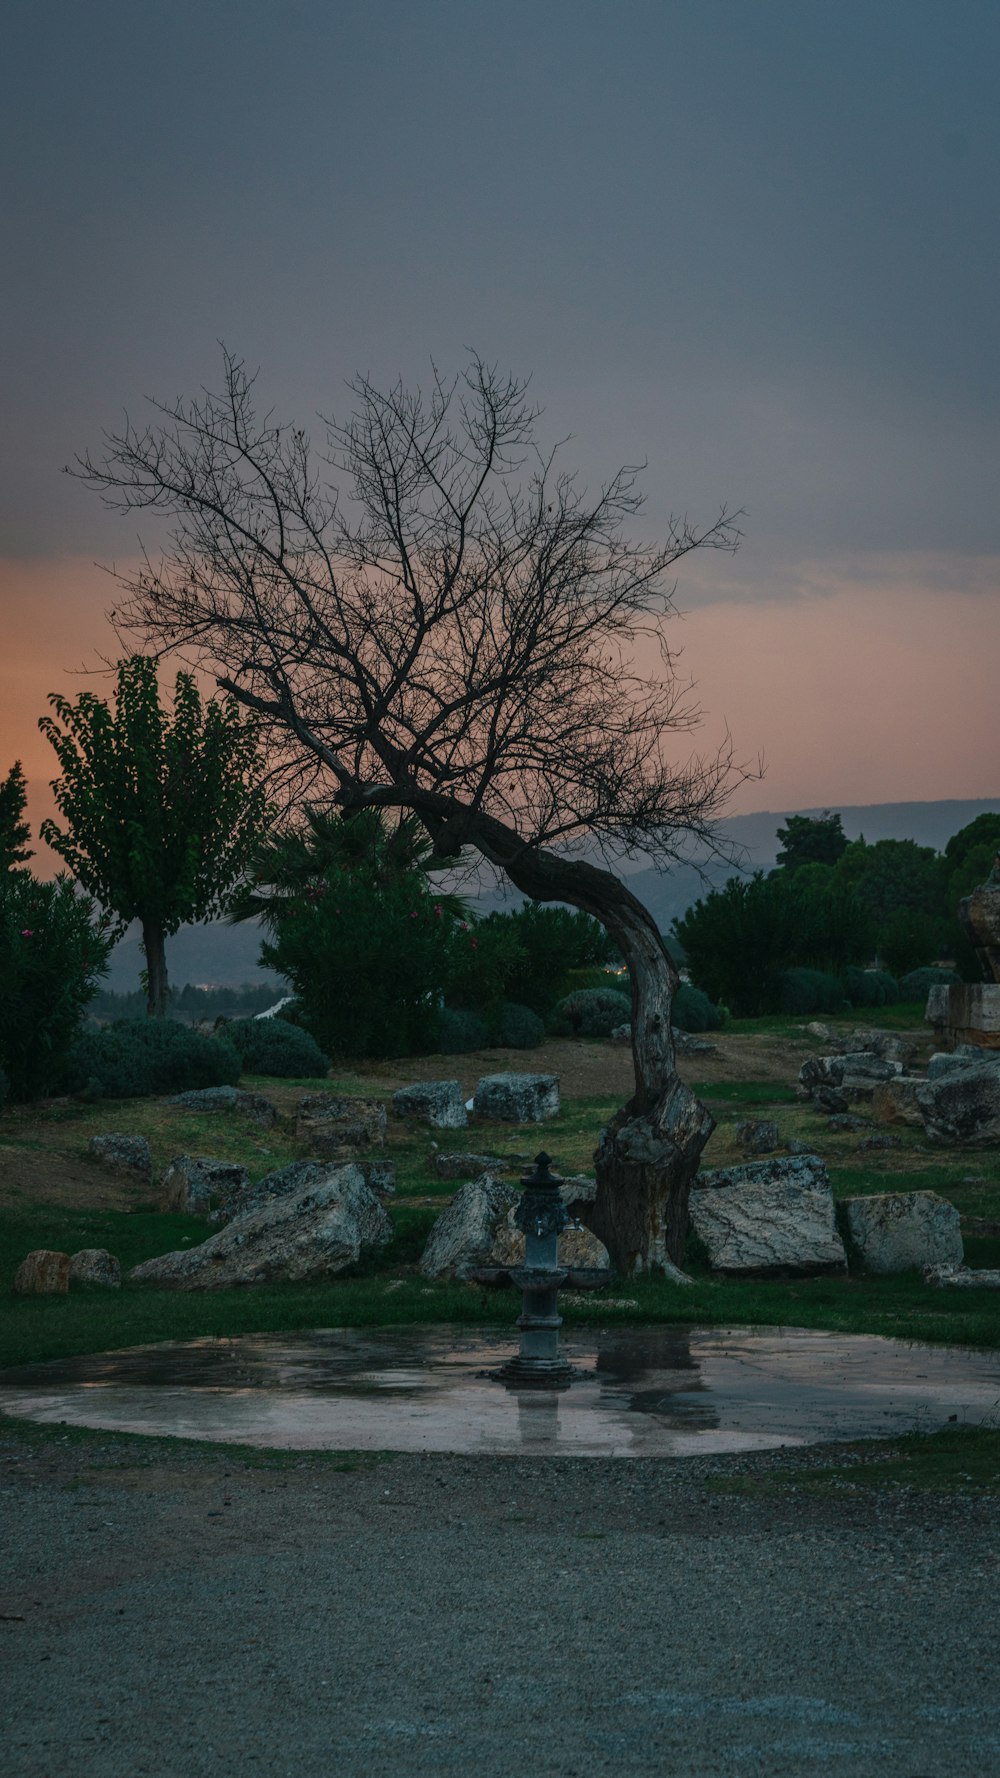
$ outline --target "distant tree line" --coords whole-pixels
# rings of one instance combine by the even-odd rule
[[[672,932],[684,951],[692,977],[709,996],[743,1017],[776,1011],[835,1010],[832,1005],[787,1004],[791,998],[801,1003],[806,984],[789,980],[790,973],[808,971],[826,979],[815,991],[828,1003],[839,985],[843,1001],[863,1000],[868,985],[857,978],[872,969],[892,980],[946,960],[963,979],[979,979],[978,961],[957,920],[957,902],[988,875],[1000,844],[1000,815],[982,814],[952,837],[941,854],[908,840],[847,841],[838,812],[817,817],[791,816],[777,834],[783,845],[774,870],[731,879],[695,903],[674,925]]]

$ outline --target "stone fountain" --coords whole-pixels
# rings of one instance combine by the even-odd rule
[[[572,1221],[560,1197],[561,1177],[550,1170],[551,1157],[543,1151],[535,1159],[535,1171],[522,1177],[522,1197],[513,1220],[525,1236],[525,1264],[510,1270],[511,1283],[522,1290],[522,1312],[517,1323],[521,1334],[519,1351],[492,1375],[512,1387],[567,1388],[574,1377],[574,1368],[559,1352],[559,1329],[562,1324],[557,1305],[557,1291],[570,1274],[558,1261],[558,1236]]]

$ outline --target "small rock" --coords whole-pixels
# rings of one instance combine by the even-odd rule
[[[831,1032],[830,1027],[819,1021],[812,1021],[805,1027],[808,1034],[822,1041],[829,1041],[831,1037]]]
[[[994,1269],[977,1270],[968,1268],[963,1265],[926,1266],[923,1276],[928,1284],[941,1287],[1000,1289],[1000,1270]]]
[[[217,1087],[186,1091],[171,1097],[168,1101],[170,1105],[205,1113],[239,1112],[248,1116],[262,1128],[270,1128],[278,1119],[278,1109],[262,1095],[225,1085]]]
[[[74,1254],[70,1259],[69,1272],[69,1281],[71,1285],[112,1289],[121,1289],[121,1269],[119,1260],[106,1249],[84,1249]]]
[[[779,1147],[780,1139],[777,1122],[770,1120],[745,1119],[736,1124],[735,1139],[737,1146],[752,1154],[762,1155],[772,1152]]]
[[[476,1115],[490,1120],[520,1123],[538,1123],[559,1115],[560,1108],[559,1077],[555,1075],[510,1072],[484,1077],[477,1083],[473,1102]]]
[[[67,1253],[43,1249],[30,1252],[22,1261],[16,1271],[13,1286],[14,1292],[19,1295],[56,1294],[67,1293],[69,1288],[70,1257]]]
[[[480,1176],[484,1173],[499,1174],[512,1170],[518,1163],[518,1157],[504,1157],[460,1151],[434,1153],[431,1164],[438,1178],[468,1180]]]
[[[297,1107],[296,1136],[317,1154],[329,1159],[350,1158],[353,1150],[368,1147],[379,1147],[385,1145],[387,1130],[387,1113],[385,1104],[380,1100],[368,1097],[339,1096],[325,1093],[304,1096]]]
[[[817,1151],[814,1144],[793,1139],[787,1142],[784,1146],[787,1153],[792,1156],[815,1155]]]
[[[143,1135],[114,1134],[96,1135],[90,1139],[89,1148],[91,1154],[105,1167],[112,1171],[145,1180],[151,1179],[152,1163],[149,1143]]]
[[[839,1133],[854,1133],[871,1128],[871,1120],[850,1113],[840,1113],[830,1116],[828,1129]]]
[[[902,1139],[898,1136],[890,1134],[873,1134],[860,1141],[856,1146],[856,1152],[866,1152],[884,1150],[898,1149],[903,1147]]]
[[[249,1171],[244,1167],[212,1158],[178,1155],[161,1174],[160,1184],[164,1192],[164,1208],[169,1212],[208,1216],[211,1207],[210,1198],[238,1193],[249,1184]]]
[[[415,1119],[434,1128],[463,1128],[468,1121],[463,1092],[459,1080],[444,1080],[413,1083],[398,1090],[391,1096],[395,1116]]]

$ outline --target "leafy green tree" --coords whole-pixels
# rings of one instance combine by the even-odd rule
[[[740,1016],[755,1016],[777,1006],[781,972],[796,959],[797,927],[794,900],[786,874],[756,872],[750,879],[731,877],[721,890],[714,890],[687,910],[684,916],[674,922],[674,929],[686,952],[694,981],[715,1002],[723,1002]]]
[[[835,868],[843,888],[858,900],[871,921],[871,943],[879,958],[897,975],[932,961],[949,947],[950,923],[945,909],[946,865],[941,855],[910,840],[882,840],[868,846],[862,838],[848,846]]]
[[[617,948],[602,925],[583,911],[529,901],[516,911],[492,913],[475,926],[481,955],[501,935],[509,935],[510,947],[503,991],[506,996],[545,1017],[565,990],[566,977],[571,970],[603,965],[617,957]]]
[[[148,1014],[163,1017],[169,995],[164,941],[184,923],[211,918],[226,910],[233,888],[271,815],[264,786],[258,721],[244,716],[233,697],[203,703],[194,676],[181,671],[176,678],[172,715],[161,706],[155,660],[137,653],[117,665],[116,709],[88,691],[73,702],[55,693],[49,699],[56,717],[42,717],[39,725],[55,749],[62,773],[52,786],[66,829],[48,819],[40,834],[66,862],[79,882],[124,924],[136,918],[141,923],[146,962]]]
[[[26,806],[26,785],[20,761],[16,761],[0,786],[0,874],[23,865],[33,854],[27,843],[30,838],[30,828],[23,818]]]
[[[429,878],[432,849],[411,817],[394,821],[379,810],[364,810],[347,817],[309,809],[301,827],[275,835],[258,848],[252,867],[252,885],[238,897],[231,918],[260,917],[269,935],[261,950],[262,962],[287,978],[294,989],[303,1023],[328,1055],[353,1058],[409,1054],[436,1048],[445,987],[457,967],[456,952],[465,955],[473,968],[477,942],[460,897],[440,892]]]
[[[980,980],[982,966],[976,951],[958,918],[958,903],[989,877],[1000,849],[1000,814],[984,813],[956,833],[945,845],[946,884],[943,913],[948,922],[948,936],[938,955],[952,959],[965,980]]]
[[[783,844],[778,856],[776,866],[792,873],[807,864],[834,865],[847,848],[848,842],[843,832],[841,814],[826,810],[821,817],[793,815],[786,818],[786,826],[777,829],[777,837]]]
[[[90,900],[78,893],[67,875],[41,883],[26,869],[12,869],[0,875],[0,1067],[9,1080],[12,1098],[23,1100],[61,1089],[64,1067],[85,1010],[106,967],[112,940],[107,921],[99,918]]]

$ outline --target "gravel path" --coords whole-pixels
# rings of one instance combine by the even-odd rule
[[[589,1774],[669,1774],[673,1778],[799,1778],[806,1773],[958,1778],[1000,1769],[1000,1718],[994,1612],[999,1544],[995,1501],[847,1490],[825,1498],[765,1485],[785,1455],[686,1462],[394,1457],[343,1468],[324,1456],[250,1465],[235,1453],[102,1438],[61,1442],[0,1432],[5,1557],[0,1608],[5,1704],[3,1778],[132,1778],[132,1774],[398,1778],[473,1772],[476,1778],[589,1778]],[[720,1477],[758,1474],[766,1487],[750,1495],[719,1492]],[[830,1456],[812,1452],[795,1461],[822,1465]]]

